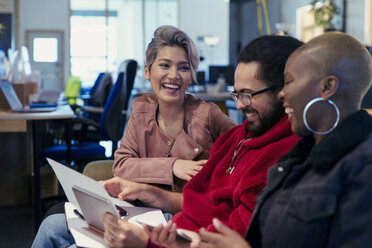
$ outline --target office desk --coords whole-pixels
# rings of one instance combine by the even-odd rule
[[[224,101],[232,99],[230,93],[231,92],[222,92],[218,93],[194,93],[192,94],[201,99],[202,99],[207,102],[224,102]]]
[[[40,178],[40,134],[39,125],[40,121],[62,119],[69,119],[74,118],[74,114],[69,105],[58,106],[57,111],[38,113],[13,113],[9,111],[0,110],[0,146],[1,152],[0,158],[1,164],[0,197],[0,205],[17,205],[28,204],[31,202],[30,195],[34,195],[35,217],[35,224],[39,224],[41,217]],[[32,188],[31,179],[33,176],[34,187]]]
[[[6,123],[8,122],[6,121],[17,121],[38,120],[43,120],[64,119],[69,119],[74,117],[74,114],[69,105],[60,105],[56,110],[56,111],[49,112],[27,113],[14,113],[9,110],[10,111],[4,110],[0,110],[0,118],[1,124]],[[0,129],[1,132],[7,132],[7,129]],[[7,125],[7,128],[11,128],[8,130],[12,130],[12,128],[8,126]]]
[[[226,100],[230,100],[232,99],[230,93],[231,92],[221,92],[217,93],[193,93],[195,96],[207,102],[212,102],[219,106],[222,112],[228,115],[228,111],[227,107],[225,103]]]

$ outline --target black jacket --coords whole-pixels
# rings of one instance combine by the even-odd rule
[[[303,138],[290,152],[279,160],[277,164],[268,171],[268,185],[257,199],[257,205],[245,238],[254,247],[291,247],[295,248],[306,247],[372,247],[372,118],[364,110],[353,114],[341,123],[338,127],[315,146],[312,136]]]

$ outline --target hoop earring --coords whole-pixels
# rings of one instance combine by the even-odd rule
[[[333,126],[328,130],[321,132],[316,131],[311,128],[308,123],[306,117],[307,112],[313,103],[315,103],[319,101],[326,101],[322,98],[316,98],[312,100],[306,105],[306,106],[303,113],[303,120],[306,127],[309,131],[315,134],[322,135],[328,134],[329,133],[338,125],[340,117],[339,110],[337,106],[333,101],[328,99],[327,102],[332,105],[335,109],[337,115],[336,120]]]

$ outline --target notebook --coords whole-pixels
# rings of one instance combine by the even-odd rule
[[[8,80],[0,80],[0,87],[13,113],[14,112],[28,113],[31,112],[49,112],[54,111],[58,108],[56,107],[44,107],[38,108],[24,109],[13,87]]]

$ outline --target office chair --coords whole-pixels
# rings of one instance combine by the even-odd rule
[[[127,90],[123,100],[125,100],[123,109],[127,112],[129,108],[129,104],[131,97],[131,92],[133,88],[134,83],[137,70],[137,61],[129,59],[122,62],[119,67],[118,73],[123,72],[126,79],[126,84]],[[117,147],[117,143],[121,138],[123,134],[123,130],[116,131],[112,130],[106,132],[111,132],[110,136],[93,126],[90,126],[88,130],[83,124],[82,130],[78,132],[80,136],[79,139],[90,141],[101,141],[103,136],[107,141],[107,139],[112,141],[114,139],[112,137],[115,137],[116,142],[113,142],[113,150],[112,155]],[[90,102],[91,106],[86,106],[82,107],[82,111],[84,111],[84,115],[91,119],[100,123],[101,119],[102,109],[100,109],[99,102],[96,100],[94,103],[93,100]],[[126,121],[126,117],[130,115],[126,114],[124,122]],[[101,80],[105,80],[106,74]],[[92,100],[94,97],[94,92],[92,95]],[[102,85],[100,85],[100,88],[104,88]],[[96,91],[100,91],[98,88]],[[99,117],[97,121],[97,116]],[[102,84],[105,85],[105,83]],[[106,138],[110,137],[112,138]]]
[[[119,116],[115,115],[115,111],[108,111],[102,114],[101,123],[106,120],[114,120],[114,122],[119,121],[123,123],[123,125],[119,126],[101,129],[101,136],[105,139],[109,138],[113,142],[112,147],[112,159],[116,149],[118,145],[118,141],[122,138],[124,131],[128,114],[129,107],[130,103],[131,94],[135,80],[138,65],[136,61],[132,59],[124,60],[120,65],[118,70],[119,74],[124,73],[126,74],[125,80],[125,92],[123,88],[124,97],[121,101],[122,107],[121,109],[126,111],[124,115]],[[115,101],[109,98],[106,102]]]
[[[106,102],[110,92],[113,85],[113,79],[111,73],[100,73],[95,82],[89,93],[90,96],[88,100],[86,105],[91,106],[103,107]]]
[[[90,91],[88,96],[85,96],[85,105],[81,106],[79,114],[89,119],[98,123],[100,122],[101,115],[104,106],[107,100],[113,85],[113,79],[111,73],[100,73],[97,78],[93,86]],[[80,140],[96,141],[97,142],[101,140],[99,129],[92,126],[88,129],[89,125],[83,123],[78,130],[73,130],[78,132],[78,135],[73,135],[76,137]],[[98,110],[99,111],[93,111],[91,110]]]
[[[126,119],[126,114],[122,111],[127,109],[129,96],[134,83],[134,76],[125,76],[124,71],[118,74],[116,82],[113,87],[104,106],[99,124],[87,118],[80,116],[70,121],[66,121],[65,140],[65,144],[61,145],[57,145],[47,148],[42,151],[42,158],[49,157],[56,160],[65,160],[69,165],[73,160],[78,166],[77,170],[82,171],[84,164],[91,161],[103,159],[106,159],[105,152],[105,148],[97,142],[76,141],[72,139],[72,126],[77,123],[81,123],[94,126],[100,130],[101,138],[100,140],[111,140],[113,144],[112,153],[116,150],[118,141],[120,140],[123,135],[124,127]],[[133,80],[128,83],[128,78]],[[128,71],[129,75],[132,71]]]
[[[81,123],[94,126],[99,129],[102,134],[101,140],[112,140],[114,145],[119,140],[123,133],[125,117],[122,113],[126,102],[127,90],[127,82],[122,71],[118,76],[116,82],[113,87],[104,106],[100,122],[100,124],[83,116],[78,116],[74,119],[65,121],[65,144],[57,145],[43,149],[40,156],[45,160],[46,157],[62,161],[71,166],[74,161],[74,166],[78,171],[82,172],[85,164],[91,161],[107,159],[105,155],[105,148],[99,144],[99,141],[93,142],[74,140],[72,137],[72,129],[75,124]],[[63,194],[42,199],[42,207],[46,206],[48,202],[53,202],[55,203],[65,199]],[[113,133],[110,129],[114,129]]]
[[[114,130],[107,130],[110,132],[115,132],[115,136],[117,137],[117,141],[113,142],[112,151],[112,155],[111,160],[99,160],[88,163],[84,169],[83,173],[87,176],[92,178],[96,180],[105,180],[113,177],[112,171],[112,167],[114,160],[112,160],[114,152],[117,148],[118,141],[120,140],[123,132],[120,130],[112,131]],[[127,99],[125,107],[127,111],[126,116],[129,116],[129,105],[131,96],[131,92],[134,84],[134,81],[137,69],[137,62],[133,60],[127,60],[122,62],[119,67],[119,71],[123,71],[127,72],[127,81],[129,82],[127,85],[127,90],[126,95]],[[108,116],[105,117],[108,118]]]
[[[98,87],[101,82],[102,78],[105,74],[106,73],[103,72],[99,73],[99,74],[94,83],[92,88],[89,91],[89,97],[88,101],[89,101],[92,94],[96,91]]]

